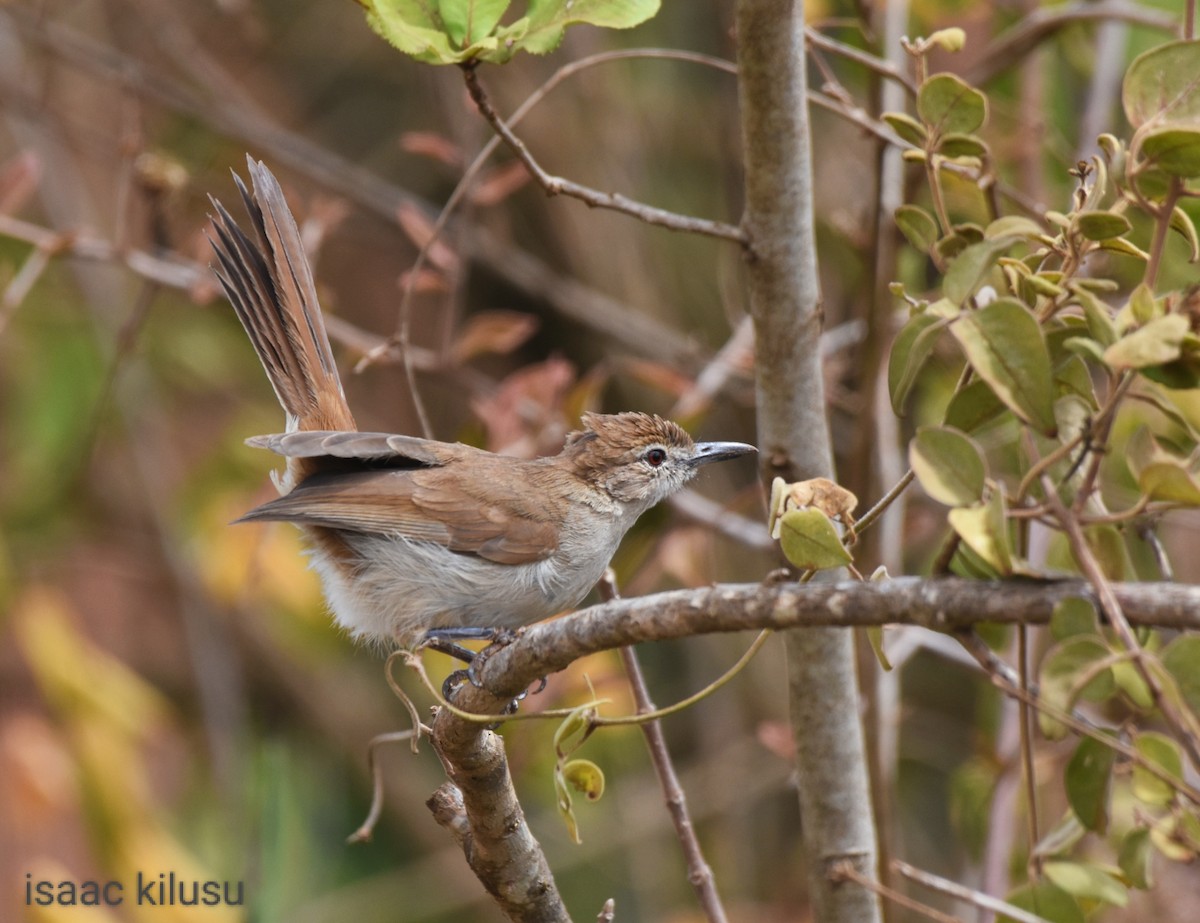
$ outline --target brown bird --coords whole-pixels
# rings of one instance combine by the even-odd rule
[[[300,235],[277,180],[264,165],[247,158],[253,192],[234,176],[250,220],[247,234],[214,198],[215,270],[262,363],[286,415],[286,432],[247,440],[286,458],[285,472],[274,479],[282,496],[251,511],[237,521],[287,521],[303,529],[334,617],[354,638],[411,647],[424,642],[462,656],[455,639],[494,637],[497,631],[538,621],[576,605],[599,580],[626,532],[643,512],[682,487],[703,465],[757,451],[751,445],[729,442],[695,443],[677,423],[641,413],[584,414],[581,431],[569,434],[559,455],[525,461],[469,447],[401,435],[359,432],[345,400]]]

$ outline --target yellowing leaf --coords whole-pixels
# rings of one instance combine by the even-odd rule
[[[1099,866],[1095,864],[1060,861],[1050,861],[1043,864],[1042,869],[1048,879],[1067,893],[1079,898],[1101,901],[1115,906],[1124,907],[1128,902],[1128,893],[1126,888],[1117,877]]]
[[[1170,776],[1183,781],[1183,757],[1179,744],[1166,735],[1155,732],[1144,732],[1137,735],[1133,745],[1142,757],[1158,766]],[[1170,804],[1176,797],[1176,788],[1142,766],[1134,763],[1132,776],[1133,794],[1140,800],[1150,805],[1163,806]]]
[[[1157,318],[1118,340],[1104,351],[1104,361],[1113,368],[1141,368],[1163,364],[1179,358],[1184,338],[1189,329],[1187,318],[1177,313]]]
[[[605,776],[600,767],[592,761],[584,759],[575,759],[566,762],[562,768],[564,780],[578,791],[584,794],[589,801],[597,801],[602,797],[605,787]]]
[[[966,545],[1000,574],[1005,575],[1012,572],[1013,563],[1005,519],[1003,500],[1000,491],[995,491],[987,502],[968,507],[959,507],[949,511],[948,521]]]
[[[986,467],[981,449],[962,432],[951,427],[921,428],[909,446],[909,462],[922,486],[933,499],[948,506],[968,506],[982,499],[986,476]]]

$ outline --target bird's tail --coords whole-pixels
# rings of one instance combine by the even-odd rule
[[[216,237],[211,242],[217,258],[215,271],[253,345],[287,416],[286,430],[356,430],[355,422],[347,405],[318,302],[311,270],[295,221],[276,178],[264,164],[247,157],[252,189],[248,191],[241,178],[233,174],[250,219],[251,234],[247,234],[215,198],[210,197],[217,214],[211,221]]]

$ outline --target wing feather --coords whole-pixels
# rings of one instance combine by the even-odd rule
[[[411,540],[437,543],[455,552],[477,555],[500,564],[524,564],[546,559],[557,549],[558,523],[553,498],[546,489],[528,490],[530,485],[549,487],[545,464],[487,456],[481,465],[469,466],[469,480],[461,475],[461,466],[451,463],[435,467],[389,468],[320,474],[308,478],[289,493],[247,513],[240,521],[285,521],[307,526],[403,537]],[[505,468],[506,479],[493,476],[493,459]],[[523,490],[503,490],[503,483],[514,483],[513,474]],[[299,433],[284,437],[321,435]],[[298,452],[299,445],[284,446]]]

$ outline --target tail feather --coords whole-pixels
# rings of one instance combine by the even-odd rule
[[[211,199],[217,215],[211,220],[216,236],[211,242],[218,261],[215,270],[262,363],[287,417],[287,430],[352,430],[357,429],[346,401],[318,303],[314,282],[298,229],[278,183],[267,167],[248,158],[252,191],[235,175],[235,180],[249,216],[253,237],[247,234],[217,200]]]

